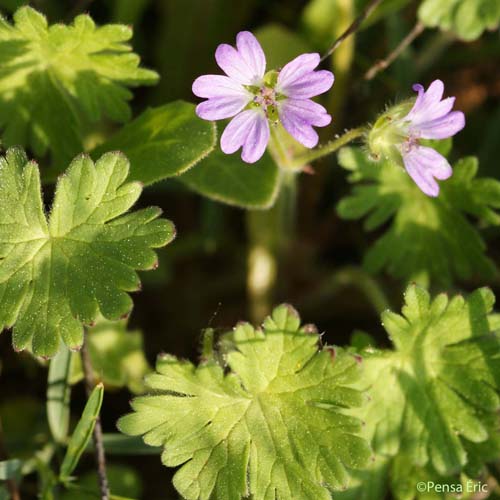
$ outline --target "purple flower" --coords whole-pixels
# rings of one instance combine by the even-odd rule
[[[449,178],[452,174],[452,168],[444,157],[432,148],[420,145],[419,139],[444,139],[454,135],[465,127],[465,118],[463,113],[459,111],[452,111],[455,99],[453,96],[442,100],[444,85],[442,81],[434,80],[426,91],[421,84],[416,84],[412,87],[418,94],[415,104],[409,113],[401,120],[404,124],[406,140],[402,143],[401,153],[406,170],[421,190],[429,196],[436,197],[439,193],[439,186],[435,179],[442,180]]]
[[[192,89],[194,94],[207,100],[199,104],[196,109],[198,116],[207,120],[219,120],[234,117],[221,135],[221,148],[224,153],[231,154],[242,148],[242,159],[248,163],[254,163],[264,155],[270,136],[270,126],[276,126],[280,121],[283,126],[295,139],[308,148],[312,148],[318,144],[318,136],[313,127],[324,127],[332,121],[324,107],[309,99],[330,89],[334,79],[332,72],[324,70],[314,71],[320,62],[320,54],[304,54],[296,58],[282,68],[279,72],[271,71],[266,74],[266,59],[261,46],[252,33],[245,31],[238,33],[235,48],[226,44],[219,45],[215,54],[217,63],[227,76],[217,75],[202,75],[194,81]]]

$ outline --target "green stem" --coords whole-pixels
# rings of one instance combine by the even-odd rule
[[[251,319],[256,323],[261,322],[271,311],[279,269],[279,262],[287,255],[290,244],[293,239],[295,227],[295,212],[297,195],[296,188],[296,180],[297,172],[290,167],[293,160],[292,152],[287,149],[284,129],[281,125],[271,126],[271,137],[269,143],[269,151],[273,159],[280,169],[281,183],[279,194],[273,207],[266,211],[248,211],[246,215],[246,224],[248,239],[248,261],[247,290],[249,298]]]
[[[280,192],[274,206],[266,211],[246,211],[246,224],[248,239],[248,263],[247,286],[250,308],[250,314],[252,321],[259,323],[270,313],[274,298],[274,292],[278,277],[279,269],[279,264],[287,255],[293,238],[295,225],[296,185],[296,173],[290,170],[281,170],[282,182]]]
[[[299,169],[311,162],[335,152],[350,142],[364,135],[366,130],[365,127],[357,127],[359,128],[352,129],[344,133],[343,135],[332,141],[315,149],[309,151],[293,160],[289,166],[293,169]]]

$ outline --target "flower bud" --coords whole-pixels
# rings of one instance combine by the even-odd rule
[[[408,113],[413,105],[413,101],[405,101],[390,108],[380,115],[368,134],[367,139],[367,145],[373,160],[377,161],[382,160],[388,160],[398,165],[403,166],[401,154],[401,148],[408,136],[408,127],[406,123],[403,119]]]

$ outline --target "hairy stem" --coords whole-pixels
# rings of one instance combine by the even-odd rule
[[[21,500],[20,493],[16,481],[12,479],[8,479],[6,482],[7,489],[8,489],[11,500]],[[8,460],[9,457],[6,449],[4,445],[3,430],[1,418],[0,419],[0,460]]]
[[[412,29],[407,35],[389,55],[385,58],[379,61],[374,65],[365,73],[364,78],[366,80],[370,80],[374,78],[379,72],[384,70],[391,65],[412,42],[424,31],[425,27],[419,20]]]
[[[101,495],[101,500],[109,500],[110,494],[106,470],[106,463],[103,439],[103,435],[100,417],[99,415],[96,420],[93,435],[98,476]],[[86,337],[88,336],[87,332],[84,336],[84,340],[81,351],[82,364],[85,380],[87,396],[89,396],[94,388],[95,383],[92,364],[88,350]]]
[[[297,169],[310,163],[313,161],[335,152],[339,149],[355,139],[364,135],[365,131],[365,127],[357,127],[359,128],[352,129],[346,132],[341,136],[336,139],[307,152],[304,154],[295,158],[291,164],[291,167]]]
[[[370,16],[370,15],[375,9],[383,0],[371,0],[366,6],[364,10],[361,13],[350,25],[334,42],[322,57],[321,61],[323,61],[329,57],[343,42],[347,38],[358,30],[364,20]]]

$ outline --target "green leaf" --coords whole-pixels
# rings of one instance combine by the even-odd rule
[[[389,486],[395,499],[401,500],[446,498],[442,493],[431,491],[419,493],[416,488],[417,483],[431,481],[437,484],[460,484],[464,472],[475,478],[483,477],[485,463],[497,460],[500,455],[500,438],[498,434],[500,401],[500,340],[499,335],[500,315],[491,314],[494,298],[490,290],[481,288],[465,299],[461,295],[450,299],[443,293],[432,300],[427,292],[415,284],[407,288],[402,316],[388,311],[382,315],[383,323],[394,345],[394,350],[378,351],[370,347],[364,351],[363,375],[356,387],[369,393],[370,403],[361,408],[351,410],[352,414],[366,422],[361,435],[371,442],[376,454],[373,462],[365,469],[353,472],[353,482],[348,490],[337,495],[340,500],[378,500],[385,496],[385,490]]]
[[[402,316],[388,311],[382,315],[383,324],[393,343],[395,350],[366,357],[363,383],[357,388],[370,390],[371,402],[366,408],[363,416],[367,423],[366,435],[371,435],[374,448],[379,454],[402,457],[418,467],[429,466],[438,474],[444,476],[459,473],[467,463],[471,447],[481,446],[496,435],[499,423],[498,412],[500,408],[500,339],[498,335],[499,317],[491,314],[495,298],[488,288],[479,289],[465,298],[459,295],[451,298],[442,293],[432,301],[428,292],[416,285],[410,285],[406,292]]]
[[[142,331],[127,331],[125,321],[115,322],[110,322],[100,318],[95,327],[89,328],[86,339],[89,354],[94,372],[94,378],[101,381],[107,386],[119,388],[127,386],[133,393],[144,392],[144,375],[151,370],[143,351],[143,342]],[[79,353],[73,353],[71,364],[70,383],[74,384],[82,380],[84,376]]]
[[[63,345],[57,354],[51,361],[49,367],[47,389],[47,419],[51,433],[57,443],[65,443],[68,434],[70,415],[70,400],[71,390],[69,382],[71,359],[72,355],[69,349]]]
[[[371,454],[366,442],[358,437],[361,426],[360,420],[345,415],[346,409],[364,403],[363,394],[350,388],[359,376],[359,365],[356,358],[340,350],[326,347],[318,351],[319,335],[310,327],[300,327],[300,317],[290,306],[281,305],[265,321],[262,329],[255,329],[247,323],[240,323],[229,337],[232,347],[227,355],[227,371],[213,359],[197,366],[168,355],[160,357],[157,364],[158,373],[147,376],[147,385],[157,393],[135,399],[132,404],[135,412],[120,419],[118,426],[122,432],[132,435],[144,434],[146,444],[164,447],[162,462],[169,467],[181,466],[173,478],[174,485],[184,498],[231,500],[249,496],[265,500],[296,498],[316,500],[331,500],[331,490],[345,487],[350,476],[346,469],[364,467]]]
[[[127,156],[131,164],[130,180],[138,180],[147,185],[185,172],[209,154],[215,148],[217,131],[215,124],[198,118],[195,113],[195,108],[193,104],[180,101],[176,101],[160,107],[148,109],[133,121],[122,128],[110,139],[105,143],[97,147],[94,153],[97,157],[107,151],[120,150]]]
[[[140,281],[135,270],[147,270],[157,266],[157,257],[152,249],[163,246],[174,238],[174,225],[169,221],[159,218],[159,208],[148,208],[124,214],[135,203],[142,190],[138,183],[124,183],[128,173],[128,160],[118,152],[103,155],[95,164],[85,155],[76,158],[58,182],[51,212],[48,221],[43,209],[38,168],[33,162],[28,162],[23,152],[12,148],[0,161],[0,306],[0,329],[13,327],[13,343],[16,350],[30,347],[36,356],[52,356],[57,352],[61,338],[70,349],[76,349],[81,345],[83,337],[83,324],[92,324],[100,311],[107,319],[117,319],[129,314],[133,303],[127,292],[140,289]]]
[[[192,169],[187,172],[179,178],[181,182],[194,191],[211,199],[231,205],[248,209],[263,209],[271,207],[274,203],[278,194],[281,182],[281,175],[279,169],[267,152],[261,160],[251,165],[243,162],[238,154],[226,155],[221,150],[217,150]]]
[[[421,22],[428,27],[438,27],[442,30],[447,31],[451,31],[460,38],[467,41],[474,40],[481,36],[485,30],[493,30],[497,28],[500,21],[500,2],[493,0],[423,0],[418,11],[418,16]]]
[[[92,435],[97,418],[98,419],[103,400],[104,388],[102,384],[98,384],[93,390],[89,397],[84,409],[81,417],[69,441],[65,456],[61,465],[60,472],[60,477],[63,482],[67,481],[78,464],[81,456],[85,450]]]
[[[0,17],[0,64],[2,71],[0,78],[0,126],[3,130],[2,140],[7,146],[18,145],[29,146],[35,154],[40,157],[50,150],[58,168],[84,149],[83,143],[86,125],[107,117],[114,121],[123,122],[130,119],[131,112],[127,101],[133,97],[127,86],[148,85],[155,83],[159,77],[156,73],[139,67],[139,57],[131,51],[128,42],[132,36],[131,28],[123,25],[113,24],[97,27],[88,15],[79,15],[71,25],[56,24],[49,27],[45,17],[30,7],[22,7],[14,15],[14,25]]]
[[[444,285],[450,284],[454,277],[465,279],[477,274],[487,279],[496,273],[495,265],[485,254],[486,246],[480,234],[467,216],[473,216],[487,223],[499,225],[500,215],[494,210],[500,208],[500,182],[494,179],[476,177],[478,165],[475,158],[469,157],[461,160],[454,165],[453,177],[441,183],[441,192],[438,198],[430,198],[423,194],[403,169],[388,162],[372,163],[360,149],[344,147],[339,154],[339,162],[346,169],[351,171],[350,182],[356,183],[351,195],[341,200],[338,206],[338,212],[344,219],[357,219],[366,216],[364,225],[367,230],[373,230],[390,221],[389,229],[376,242],[365,256],[365,265],[372,273],[384,269],[396,277],[408,280],[415,280],[425,285],[432,280]]]

